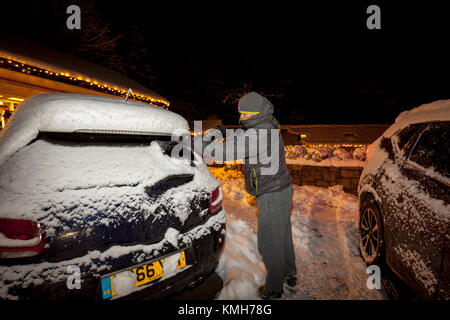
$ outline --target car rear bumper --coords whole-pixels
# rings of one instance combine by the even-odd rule
[[[95,263],[80,265],[81,275],[80,289],[75,288],[69,289],[68,283],[75,275],[66,272],[69,265],[77,265],[79,261],[84,261],[88,258],[83,257],[53,264],[45,262],[33,265],[20,265],[0,267],[0,283],[9,285],[10,290],[1,290],[0,299],[18,299],[59,300],[65,299],[102,300],[101,278],[106,275],[123,270],[125,260],[129,258],[126,268],[130,268],[138,264],[135,259],[140,256],[141,262],[150,261],[181,249],[186,250],[186,258],[190,267],[169,278],[153,282],[138,288],[135,292],[120,298],[125,299],[160,299],[182,290],[187,286],[192,284],[214,271],[223,248],[225,239],[225,210],[223,209],[218,213],[211,217],[202,225],[197,226],[186,232],[178,235],[176,244],[172,239],[156,245],[160,250],[149,251],[145,246],[129,255],[118,256],[114,259],[102,259],[106,252],[96,254]],[[7,270],[2,268],[16,269],[23,274],[23,281],[18,277],[10,284],[7,278]],[[33,275],[32,280],[26,278]],[[38,268],[42,268],[41,273]]]

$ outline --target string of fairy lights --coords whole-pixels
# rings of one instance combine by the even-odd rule
[[[327,147],[334,150],[334,149],[345,148],[359,148],[366,147],[369,145],[367,144],[352,144],[348,143],[338,144],[311,144],[306,141],[301,144],[297,145],[289,145],[285,146],[288,148],[292,148],[300,146],[307,148],[305,149],[312,148],[325,148]],[[191,130],[189,135],[193,136],[204,135],[207,130],[203,130],[202,132],[198,132]],[[306,140],[308,136],[305,134],[300,134],[301,138]],[[225,141],[224,140],[223,137],[222,139],[217,139],[221,142]]]
[[[73,75],[68,72],[57,72],[22,63],[17,61],[0,57],[0,67],[5,69],[52,80],[85,88],[125,98],[127,95],[128,90],[123,89],[103,83],[99,83],[97,80]],[[143,102],[167,109],[170,104],[168,101],[162,99],[158,99],[133,92],[129,94],[129,99]]]

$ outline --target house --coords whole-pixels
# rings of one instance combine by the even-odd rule
[[[350,125],[281,125],[281,132],[285,145],[303,145],[307,147],[318,147],[322,146],[337,147],[356,147],[368,145],[374,142],[390,125],[388,124],[354,124]]]
[[[170,105],[169,101],[148,88],[109,69],[45,47],[29,41],[24,40],[5,34],[0,33],[0,114],[13,112],[18,103],[31,96],[43,93],[80,93],[125,98],[128,94],[128,99],[142,102],[162,107],[167,109]]]

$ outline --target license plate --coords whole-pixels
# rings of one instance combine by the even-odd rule
[[[186,267],[186,261],[185,252],[183,251],[177,253],[150,263],[128,269],[122,272],[125,272],[132,271],[136,276],[134,287],[136,288],[154,281],[161,278],[165,275],[164,270],[168,270],[176,268],[180,270]],[[113,279],[121,272],[111,275],[101,279],[102,295],[102,299],[109,299],[119,294],[114,289],[114,283]],[[175,263],[177,265],[170,265]]]

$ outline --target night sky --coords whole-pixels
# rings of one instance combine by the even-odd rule
[[[121,35],[115,51],[122,62],[108,66],[153,89],[171,101],[171,109],[190,119],[221,118],[227,124],[238,124],[236,97],[250,90],[265,94],[275,104],[275,115],[282,124],[309,124],[392,123],[398,113],[424,103],[450,98],[450,61],[447,47],[450,31],[449,19],[446,9],[426,2],[419,3],[399,2],[395,5],[379,1],[338,4],[334,1],[305,5],[294,1],[258,2],[217,2],[213,5],[171,2],[162,4],[152,1],[145,7],[142,2],[129,0],[118,5],[110,1],[96,1],[93,9],[110,28],[111,36]],[[75,41],[69,40],[83,33],[83,6],[86,1],[56,1],[44,0],[39,2],[39,9],[26,0],[12,6],[17,14],[2,20],[2,29],[61,51],[72,53]],[[66,15],[65,10],[69,4],[78,4],[82,11],[82,31],[70,31],[65,28]],[[381,30],[367,30],[366,25],[366,7],[375,3],[381,7]],[[105,58],[93,54],[80,57],[105,65]]]

